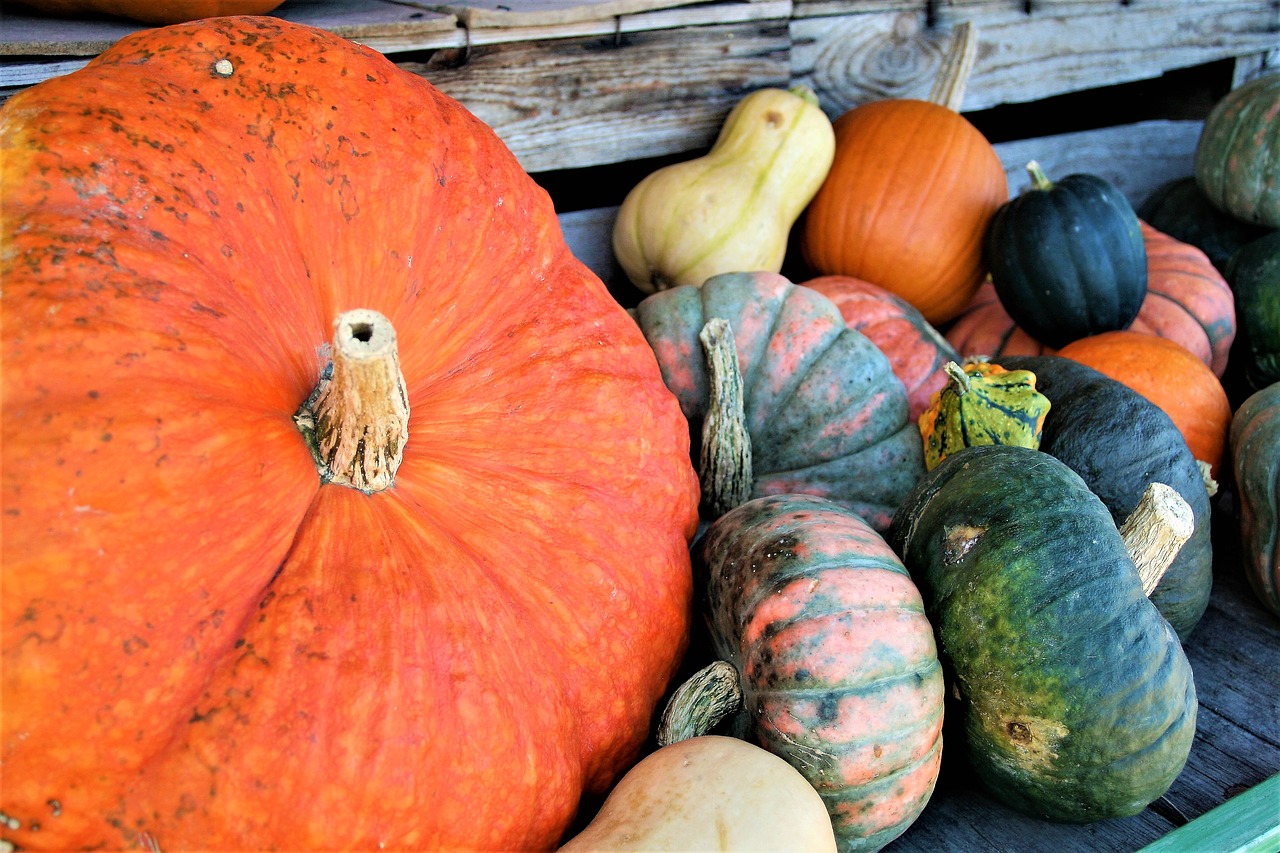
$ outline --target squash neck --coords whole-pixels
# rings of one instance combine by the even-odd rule
[[[408,436],[409,409],[404,379],[399,363],[395,329],[387,318],[374,310],[356,309],[342,313],[335,319],[331,361],[323,370],[316,388],[293,416],[312,454],[322,482],[351,487],[370,494],[392,487]]]

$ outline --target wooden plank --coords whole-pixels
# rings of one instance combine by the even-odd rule
[[[1001,143],[994,146],[1004,165],[1011,193],[1016,194],[1028,184],[1025,164],[1034,158],[1053,176],[1063,176],[1072,172],[1089,172],[1105,177],[1117,185],[1136,208],[1151,192],[1164,183],[1191,174],[1196,144],[1202,123],[1191,121],[1151,121],[1096,130]],[[561,215],[567,239],[577,255],[619,294],[634,298],[634,291],[625,283],[613,257],[609,242],[616,207]]]
[[[469,27],[551,26],[568,23],[605,20],[621,16],[653,11],[698,3],[704,0],[461,0],[461,2],[443,2],[438,7],[454,14]]]
[[[786,20],[723,26],[695,27],[603,37],[473,47],[465,64],[459,67],[426,63],[399,62],[463,103],[498,133],[530,173],[655,157],[710,146],[730,108],[751,89],[788,84],[788,41]]]
[[[978,27],[979,47],[963,110],[978,110],[1004,103],[1023,103],[1061,94],[1156,77],[1166,71],[1244,55],[1268,53],[1280,45],[1280,7],[1269,0],[1168,0],[1164,2],[1099,3],[1080,0],[1036,3],[1032,14],[1025,13],[1023,3],[1006,1],[939,6],[935,25],[927,26],[927,4],[917,3],[898,10],[850,11],[848,4],[838,4],[843,14],[807,18],[811,5],[798,1],[792,23],[792,71],[797,80],[814,87],[828,113],[834,116],[861,102],[888,97],[927,97],[955,23],[966,19]]]

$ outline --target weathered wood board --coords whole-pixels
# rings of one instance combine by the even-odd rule
[[[1008,1],[910,5],[882,3],[801,3],[797,1],[792,23],[792,71],[795,78],[815,88],[828,114],[835,115],[861,102],[886,97],[928,97],[955,23],[968,20],[978,29],[978,51],[962,110],[978,110],[1004,103],[1023,103],[1066,93],[1156,77],[1166,71],[1224,59],[1273,52],[1280,46],[1280,7],[1269,0],[1169,0],[1165,2],[1079,2],[1040,0],[1028,15],[1024,3]],[[929,26],[929,8],[937,9]]]

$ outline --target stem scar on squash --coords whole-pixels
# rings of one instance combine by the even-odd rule
[[[977,543],[987,528],[967,525],[956,525],[946,529],[943,550],[943,565],[953,565],[961,561],[964,557]]]
[[[213,72],[217,77],[227,78],[231,77],[234,72],[234,65],[228,58],[223,58],[216,61],[212,67]]]

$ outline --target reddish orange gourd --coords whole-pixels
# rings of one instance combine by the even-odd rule
[[[1219,378],[1223,375],[1237,326],[1233,293],[1222,275],[1202,251],[1141,222],[1147,258],[1148,290],[1138,315],[1128,330],[1159,336],[1177,342],[1201,359]],[[1016,326],[1001,304],[993,286],[988,281],[982,285],[963,314],[947,329],[946,338],[958,351],[967,356],[982,355],[997,359],[1006,356],[1054,354],[1057,350],[1047,347]]]
[[[692,584],[688,551],[699,501],[684,420],[637,325],[565,246],[552,205],[494,133],[454,101],[373,51],[323,32],[268,18],[237,17],[146,31],[122,40],[80,71],[15,94],[0,111],[3,266],[3,562],[0,834],[21,849],[547,849],[560,839],[585,792],[602,793],[636,758],[686,643]],[[325,483],[294,413],[321,448],[332,431],[312,393],[332,355],[331,387],[394,328],[408,430],[393,485],[378,492]],[[371,471],[396,440],[362,441],[358,422],[354,474]],[[334,335],[334,320],[354,308],[372,313]]]
[[[20,0],[19,5],[47,15],[62,17],[93,17],[102,16],[158,25],[181,23],[211,17],[235,15],[263,15],[273,11],[281,5],[284,0]]]
[[[1059,350],[1058,355],[1078,361],[1128,386],[1164,410],[1181,432],[1196,460],[1209,465],[1211,475],[1217,479],[1225,447],[1232,413],[1226,393],[1219,379],[1205,363],[1178,343],[1161,337],[1131,330],[1118,330],[1078,339]]]
[[[864,334],[886,355],[895,374],[907,389],[910,420],[915,421],[928,406],[932,395],[947,384],[946,363],[961,360],[947,340],[907,301],[874,284],[850,276],[822,276],[802,283],[827,297],[838,308],[848,327]]]
[[[804,260],[819,275],[848,275],[870,281],[900,296],[919,309],[929,322],[939,326],[961,313],[987,274],[982,254],[983,237],[992,215],[1008,198],[1008,180],[998,155],[983,134],[957,111],[976,44],[968,24],[956,28],[950,63],[930,100],[900,98],[868,102],[848,110],[835,121],[836,147],[833,166],[807,211],[799,235]]]

